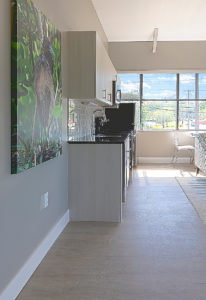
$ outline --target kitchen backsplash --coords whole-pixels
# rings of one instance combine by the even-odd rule
[[[88,136],[92,136],[93,132],[93,112],[98,109],[102,109],[103,110],[102,108],[97,106],[90,103],[82,103],[81,100],[69,100],[68,107],[68,139],[70,140],[78,138],[83,138]]]

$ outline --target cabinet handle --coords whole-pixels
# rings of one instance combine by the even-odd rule
[[[111,102],[111,93],[108,94],[109,98],[108,100]]]
[[[106,89],[104,90],[102,90],[103,94],[103,99],[106,99]]]

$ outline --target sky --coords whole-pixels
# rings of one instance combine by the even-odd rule
[[[143,99],[176,99],[176,74],[144,74],[143,81]],[[195,74],[186,73],[184,74],[180,74],[180,99],[195,99]],[[120,79],[121,83],[122,94],[126,93],[130,93],[139,94],[139,74],[132,73],[132,74],[125,73],[123,74],[119,74]],[[199,74],[199,98],[203,99],[206,98],[206,74]]]

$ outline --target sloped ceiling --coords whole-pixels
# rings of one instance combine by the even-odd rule
[[[153,31],[156,26],[159,30],[158,41],[191,41],[206,40],[206,0],[91,0],[101,23],[109,41],[151,41],[153,37]]]

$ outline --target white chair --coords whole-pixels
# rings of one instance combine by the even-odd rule
[[[179,142],[177,135],[177,132],[174,132],[174,140],[175,148],[174,155],[172,161],[174,163],[176,163],[178,159],[178,153],[181,151],[185,151],[189,152],[190,158],[190,163],[192,163],[194,159],[194,153],[195,147],[191,145],[180,145]]]

